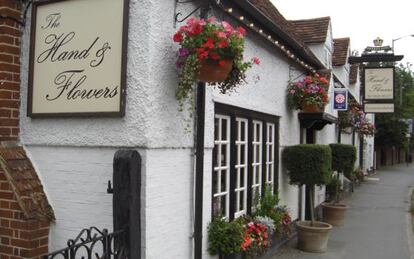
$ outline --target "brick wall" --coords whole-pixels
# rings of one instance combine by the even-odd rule
[[[29,259],[40,258],[40,256],[48,252],[48,243],[49,223],[35,220],[26,219],[23,213],[10,184],[5,176],[4,171],[0,170],[0,251],[0,259]]]
[[[19,103],[20,71],[20,46],[21,34],[20,25],[11,19],[0,19],[0,141],[5,140],[16,140],[19,132]],[[0,15],[14,18],[20,21],[21,17],[21,7],[19,3],[21,1],[11,0],[0,0]]]

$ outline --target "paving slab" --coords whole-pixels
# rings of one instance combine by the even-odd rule
[[[276,251],[270,251],[266,257],[270,259],[290,259],[294,258],[313,259],[414,259],[413,250],[413,244],[411,222],[411,217],[409,212],[410,196],[409,194],[414,186],[414,165],[406,166],[405,164],[379,170],[366,181],[354,189],[354,193],[349,197],[347,201],[349,208],[347,212],[344,226],[340,227],[335,227],[332,232],[328,245],[328,251],[325,253],[307,253],[296,249],[296,240],[293,239]]]

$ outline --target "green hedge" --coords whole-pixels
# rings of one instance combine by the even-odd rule
[[[303,145],[298,145],[287,147],[283,150],[283,162],[289,171],[290,177],[290,183],[296,185],[321,185],[326,184],[330,181],[331,175],[331,163],[332,159],[330,146],[326,145],[302,144]]]
[[[356,149],[353,145],[341,144],[330,144],[329,146],[331,147],[332,153],[332,170],[340,172],[343,172],[346,176],[350,175],[353,171],[355,166],[356,156]]]

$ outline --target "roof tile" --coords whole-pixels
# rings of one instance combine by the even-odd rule
[[[350,38],[337,38],[339,39],[334,39],[334,50],[332,58],[332,62],[333,66],[342,66],[346,64],[349,50]]]
[[[328,30],[330,21],[330,17],[322,17],[318,18],[298,20],[291,20],[290,22],[294,29],[295,33],[301,40],[307,44],[318,43],[324,43],[326,40],[328,34]]]

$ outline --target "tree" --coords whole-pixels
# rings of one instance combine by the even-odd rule
[[[406,147],[407,143],[406,135],[407,131],[407,124],[401,119],[410,118],[414,118],[414,77],[413,72],[411,69],[411,64],[407,64],[405,65],[401,64],[395,68],[395,94],[396,98],[394,99],[395,113],[376,114],[376,123],[377,132],[375,136],[375,143],[380,146],[387,147],[385,146],[400,148]]]

